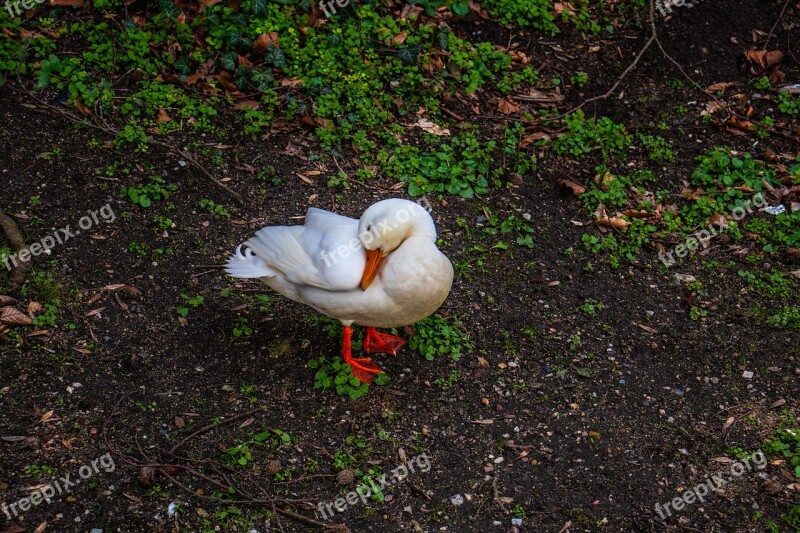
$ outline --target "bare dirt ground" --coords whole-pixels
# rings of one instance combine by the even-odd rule
[[[796,259],[786,252],[762,253],[753,241],[716,240],[707,251],[666,269],[658,259],[659,244],[651,241],[636,260],[615,268],[583,249],[582,235],[596,230],[578,200],[557,184],[561,177],[584,183],[594,180],[594,167],[553,155],[540,158],[538,169],[515,183],[472,199],[429,194],[444,250],[456,266],[457,278],[442,314],[459,318],[474,350],[456,362],[445,356],[429,361],[407,347],[378,361],[392,380],[356,400],[316,389],[309,359],[338,355],[338,345],[308,308],[280,298],[254,298],[269,291],[255,282],[235,282],[218,267],[237,245],[265,224],[297,223],[310,204],[355,217],[376,200],[406,194],[383,175],[339,189],[325,185],[328,176],[357,171],[352,151],[337,160],[308,158],[318,148],[309,127],[297,120],[252,140],[172,135],[168,141],[180,147],[190,140],[224,147],[215,175],[246,199],[240,206],[193,166],[163,149],[115,151],[91,143],[108,139],[39,104],[12,82],[0,89],[0,209],[12,215],[29,245],[65,226],[79,230],[82,217],[107,205],[113,213],[33,261],[25,287],[13,287],[4,271],[0,293],[15,297],[24,311],[30,302],[59,302],[52,327],[16,326],[0,340],[0,504],[12,505],[51,480],[70,475],[76,486],[27,511],[0,516],[3,531],[297,531],[316,528],[275,509],[359,531],[793,531],[785,516],[800,500],[791,465],[772,455],[766,467],[732,475],[738,451],[761,451],[777,429],[798,426],[800,355],[798,330],[770,328],[754,311],[798,304],[796,277],[783,297],[757,291],[737,271],[797,271]],[[765,153],[798,154],[797,117],[786,117],[786,136],[736,136],[699,116],[709,99],[690,86],[670,88],[681,75],[654,45],[610,98],[588,104],[583,112],[629,126],[660,128],[678,157],[660,167],[652,187],[677,195],[696,166],[695,157],[716,145],[761,156]],[[658,21],[661,44],[702,87],[728,80],[759,112],[775,103],[752,100],[753,86],[739,71],[743,51],[753,47],[754,30],[769,33],[784,4],[708,0]],[[544,37],[483,20],[453,24],[455,34],[506,43],[511,35],[525,43],[524,51],[551,70],[586,71],[590,81],[580,92],[565,90],[565,109],[609,88],[649,37],[648,27],[582,43],[579,32]],[[478,252],[486,212],[532,217],[534,246]],[[329,518],[318,507],[346,495],[366,476],[378,478],[405,463],[417,467],[404,481],[383,489],[383,501],[358,502]],[[149,209],[133,206],[119,187],[146,178],[145,161],[177,189]],[[787,83],[798,81],[797,8],[791,5],[771,40],[784,52]],[[716,474],[729,481],[700,501],[661,515],[656,509]],[[282,184],[267,191],[246,166],[272,165]],[[460,109],[463,118],[491,133],[505,123]],[[197,205],[207,198],[228,207],[233,216],[217,218]],[[80,469],[110,452],[114,469],[98,464],[84,480]],[[114,163],[128,170],[123,176],[97,174]],[[171,218],[176,227],[153,227],[154,214]],[[602,47],[598,53],[569,53],[582,45]],[[702,290],[687,290],[687,278],[701,282]],[[586,301],[604,304],[596,313]]]

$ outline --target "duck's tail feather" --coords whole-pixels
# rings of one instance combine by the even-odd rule
[[[270,269],[263,260],[254,253],[249,247],[242,250],[243,245],[240,245],[235,252],[228,260],[225,269],[228,274],[237,278],[258,278],[275,276],[277,273]]]

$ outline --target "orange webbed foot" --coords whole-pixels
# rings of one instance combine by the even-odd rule
[[[381,368],[373,362],[371,358],[352,358],[351,340],[353,329],[348,326],[343,326],[342,356],[345,362],[351,366],[354,376],[363,383],[371,383],[376,375],[383,372]]]
[[[366,327],[363,345],[363,350],[367,353],[384,353],[396,355],[397,350],[406,344],[405,340],[396,336],[377,332],[376,328],[370,327]]]

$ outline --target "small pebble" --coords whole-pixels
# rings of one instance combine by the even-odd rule
[[[517,527],[521,526],[523,521],[522,518],[513,518],[512,521],[512,525]]]
[[[753,372],[749,371],[745,371],[742,373],[742,377],[746,379],[752,379],[754,375]]]
[[[450,498],[451,503],[456,506],[459,506],[463,504],[465,500],[464,501],[464,497],[460,494],[456,494]]]

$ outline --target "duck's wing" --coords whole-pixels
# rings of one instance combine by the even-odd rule
[[[301,243],[304,249],[310,251],[311,260],[320,277],[326,281],[326,289],[334,291],[344,291],[357,289],[364,271],[366,258],[363,246],[358,238],[358,220],[320,209],[311,207],[307,211],[304,228],[301,238]]]
[[[329,291],[342,291],[353,290],[358,287],[365,263],[365,254],[357,237],[358,221],[312,207],[308,212],[305,226],[269,226],[261,229],[250,239],[244,243],[230,259],[228,263],[228,272],[237,277],[264,277],[283,276],[290,284],[310,286]]]

